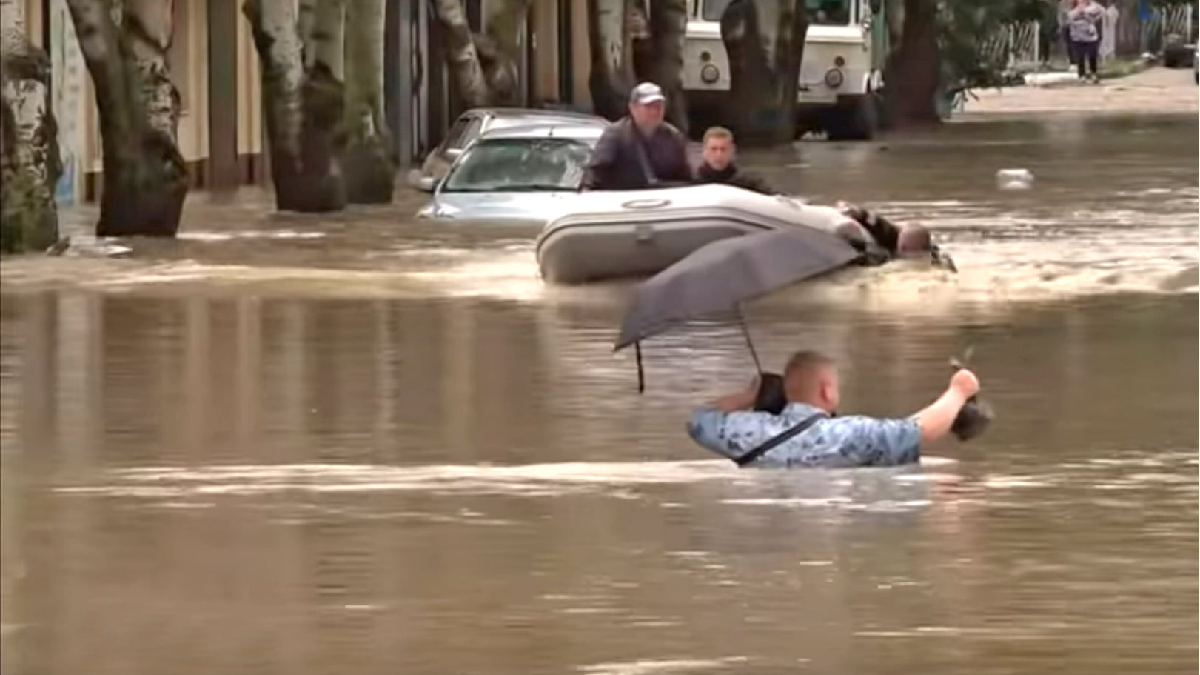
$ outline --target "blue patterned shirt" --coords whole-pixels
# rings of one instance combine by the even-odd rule
[[[838,468],[872,466],[891,466],[918,462],[920,453],[921,429],[915,417],[899,419],[881,419],[862,416],[822,418],[802,432],[768,451],[751,464],[760,467],[807,467]],[[688,432],[692,439],[705,448],[730,459],[744,455],[768,440],[822,411],[806,404],[791,403],[778,415],[754,411],[725,412],[709,407],[700,408],[693,412],[688,424]]]

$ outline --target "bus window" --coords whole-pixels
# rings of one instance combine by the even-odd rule
[[[732,0],[700,0],[701,10],[701,18],[706,21],[710,21],[719,22],[724,11]]]
[[[850,0],[806,0],[806,4],[809,14],[811,25],[835,25],[844,26],[850,23]]]
[[[851,0],[805,0],[805,5],[809,13],[810,23],[814,25],[849,25],[851,20]],[[700,7],[699,17],[706,21],[718,22],[726,8],[733,0],[697,0]]]

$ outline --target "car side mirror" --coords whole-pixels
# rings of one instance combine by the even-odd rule
[[[407,176],[407,181],[409,185],[419,190],[426,192],[433,192],[437,184],[437,180],[431,176],[422,174],[419,169],[411,169]]]

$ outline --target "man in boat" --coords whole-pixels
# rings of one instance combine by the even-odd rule
[[[899,259],[919,259],[928,257],[934,265],[955,271],[953,260],[933,243],[930,231],[922,225],[914,223],[896,225],[883,217],[857,206],[841,202],[837,207],[840,212],[850,218],[850,222],[843,222],[835,228],[835,233],[842,237],[861,253],[858,263],[867,266],[875,266]]]
[[[632,90],[628,107],[629,114],[606,129],[598,141],[587,164],[581,188],[591,190],[636,190],[692,183],[693,176],[687,157],[687,142],[682,133],[664,119],[665,109],[665,96],[659,86],[650,82],[643,82]]]
[[[745,173],[735,164],[736,148],[732,131],[720,126],[707,129],[703,137],[702,162],[696,171],[695,182],[700,184],[715,183],[725,184],[768,195],[783,194],[774,189],[758,176]]]
[[[791,467],[836,468],[904,465],[918,462],[922,446],[936,441],[951,433],[964,406],[980,389],[979,381],[971,371],[962,368],[955,372],[943,394],[927,407],[905,418],[883,419],[864,416],[837,417],[840,396],[838,372],[831,359],[815,351],[799,351],[790,358],[783,373],[783,384],[786,406],[777,414],[754,409],[760,390],[757,376],[748,390],[725,396],[693,412],[687,426],[690,437],[706,449],[742,464],[764,467]],[[789,431],[793,434],[763,452],[764,445]]]

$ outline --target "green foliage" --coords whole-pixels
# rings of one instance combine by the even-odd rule
[[[1047,20],[1040,6],[1050,10],[1049,20],[1054,20],[1054,6],[1040,0],[938,0],[940,71],[945,92],[951,96],[970,89],[1002,86],[1013,82],[1013,75],[1006,72],[1007,53],[999,47],[998,39],[1005,25],[1014,21]]]

